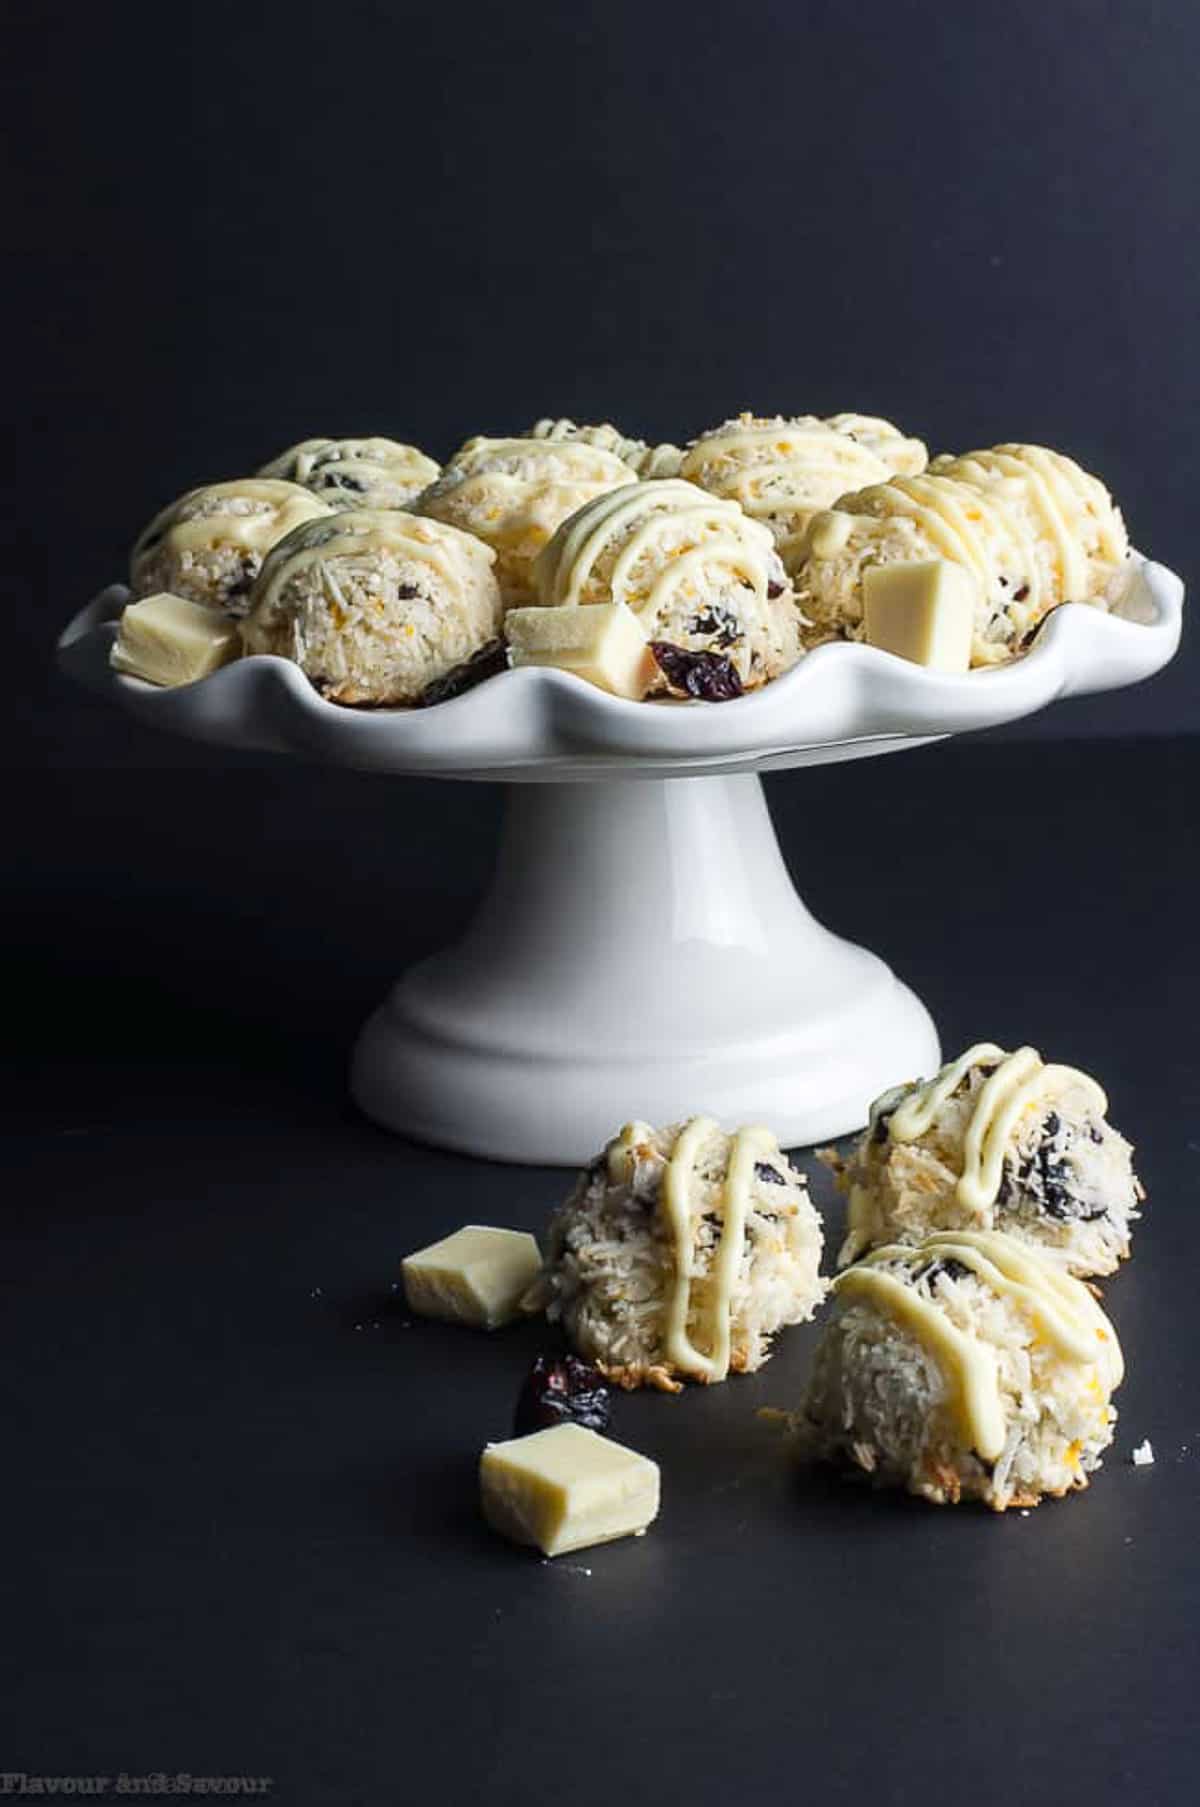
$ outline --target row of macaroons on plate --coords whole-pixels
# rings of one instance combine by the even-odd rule
[[[295,661],[321,695],[344,706],[412,706],[441,701],[513,665],[556,665],[622,697],[726,700],[778,677],[824,641],[858,639],[935,669],[965,672],[1020,656],[1052,609],[1070,600],[1106,607],[1117,596],[1130,552],[1122,518],[1103,483],[1063,454],[1018,442],[928,462],[923,444],[873,416],[762,418],[746,414],[702,434],[684,449],[629,440],[615,429],[541,420],[521,438],[468,440],[441,470],[416,448],[381,438],[306,441],[270,461],[257,476],[194,488],[156,515],[138,538],[131,559],[132,602],[112,653],[116,669],[160,683],[190,682],[240,654],[273,653]]]
[[[1082,1489],[1114,1437],[1113,1394],[1123,1375],[1120,1341],[1087,1280],[1111,1274],[1130,1251],[1131,1225],[1144,1198],[1128,1143],[1108,1121],[1105,1093],[1087,1073],[1043,1061],[1036,1050],[977,1043],[928,1080],[903,1083],[874,1101],[868,1126],[848,1156],[820,1151],[849,1199],[848,1229],[833,1282],[822,1277],[823,1226],[802,1173],[763,1126],[727,1132],[707,1116],[661,1128],[629,1123],[581,1174],[568,1199],[552,1215],[542,1247],[527,1233],[473,1224],[406,1258],[402,1279],[410,1311],[489,1328],[541,1311],[564,1332],[571,1355],[541,1358],[517,1408],[516,1435],[572,1421],[593,1431],[607,1429],[606,1385],[678,1391],[685,1380],[710,1384],[761,1368],[780,1329],[811,1319],[833,1293],[802,1399],[784,1417],[808,1453],[943,1504],[976,1498],[999,1511]],[[506,1444],[487,1466],[503,1468],[504,1486],[535,1486],[537,1460],[521,1461]],[[566,1445],[553,1458],[561,1482],[577,1449],[590,1471],[592,1458],[583,1444]],[[521,1513],[502,1515],[500,1528],[520,1533]]]

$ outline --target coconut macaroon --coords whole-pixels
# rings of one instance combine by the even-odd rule
[[[804,1176],[791,1166],[769,1129],[748,1127],[727,1135],[711,1118],[699,1117],[659,1130],[639,1121],[626,1126],[581,1176],[572,1195],[551,1219],[544,1270],[529,1303],[562,1324],[573,1347],[628,1390],[644,1385],[675,1392],[684,1380],[719,1382],[730,1372],[753,1372],[769,1358],[771,1337],[782,1327],[809,1319],[826,1290],[819,1272],[823,1238],[820,1219],[809,1198]]]
[[[1004,662],[1024,649],[1050,610],[1068,600],[1105,606],[1114,598],[1129,550],[1123,522],[1103,485],[1061,455],[1038,447],[1009,445],[955,459],[939,458],[923,476],[896,478],[841,497],[835,507],[813,515],[796,548],[793,575],[810,646],[832,639],[863,639],[863,571],[872,564],[945,559],[964,567],[973,580],[977,603],[970,663],[977,668]]]
[[[1122,516],[1105,485],[1064,454],[1034,445],[1010,443],[957,456],[941,455],[930,465],[931,472],[958,480],[1002,501],[1007,509],[1019,516],[1033,544],[1042,592],[1055,604],[1067,601],[1107,601],[1129,554],[1128,538]]]
[[[580,425],[569,419],[547,417],[536,422],[528,431],[528,437],[553,441],[574,440],[593,445],[615,453],[643,479],[661,478],[678,475],[684,453],[681,447],[668,443],[651,444],[643,440],[626,436],[613,424]]]
[[[289,448],[261,468],[260,476],[282,478],[301,484],[337,509],[379,509],[404,508],[439,475],[440,466],[416,447],[379,436],[360,438],[309,438]]]
[[[1107,1122],[1107,1099],[1095,1080],[1072,1067],[1045,1063],[1029,1046],[1009,1053],[992,1043],[978,1043],[948,1064],[930,1081],[898,1087],[874,1101],[867,1130],[847,1159],[823,1151],[849,1201],[847,1236],[838,1259],[844,1265],[875,1244],[916,1241],[931,1231],[1001,1230],[1081,1276],[1109,1275],[1130,1252],[1131,1227],[1144,1194],[1132,1167],[1132,1146]]]
[[[976,1498],[999,1512],[1084,1487],[1112,1439],[1116,1414],[1110,1400],[1124,1373],[1117,1333],[1088,1289],[1045,1258],[1002,1233],[958,1232],[931,1236],[912,1247],[886,1246],[836,1278],[832,1312],[821,1334],[803,1404],[791,1422],[812,1455],[858,1468],[880,1485],[898,1486],[940,1505]]]
[[[495,550],[497,576],[506,607],[529,604],[535,600],[533,563],[560,524],[592,498],[633,480],[637,473],[612,450],[577,439],[529,438],[503,439],[473,438],[455,453],[438,478],[414,501],[414,510],[474,534]]]
[[[789,568],[812,513],[830,506],[845,493],[887,480],[897,468],[896,456],[904,467],[924,468],[926,450],[920,441],[907,440],[891,423],[860,415],[839,415],[826,422],[814,416],[758,417],[746,412],[699,436],[685,451],[678,474],[712,493],[737,501],[748,514],[768,525]]]
[[[703,674],[729,679],[725,694],[755,687],[787,669],[799,656],[799,619],[788,579],[768,528],[746,516],[736,502],[716,497],[683,480],[666,479],[626,486],[594,499],[561,526],[539,559],[536,574],[539,604],[549,607],[625,604],[641,625],[663,675],[659,688],[682,689],[685,694],[704,695]]]
[[[417,703],[427,688],[475,656],[498,635],[502,609],[491,549],[470,535],[442,523],[391,510],[342,512],[301,525],[269,553],[254,591],[252,611],[242,630],[247,653],[274,653],[297,663],[323,697],[342,704],[389,705]]]
[[[253,477],[191,489],[159,512],[142,532],[131,553],[131,587],[137,597],[165,591],[224,610],[237,617],[247,613],[251,591],[269,549],[300,523],[330,515],[328,506],[302,486],[282,480]]]

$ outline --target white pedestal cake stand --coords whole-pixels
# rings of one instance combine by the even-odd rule
[[[500,1160],[578,1164],[633,1115],[661,1123],[702,1110],[730,1123],[764,1120],[791,1146],[841,1134],[862,1125],[869,1100],[889,1083],[932,1070],[940,1054],[926,1009],[879,958],[818,925],[795,892],[780,855],[757,773],[888,753],[1023,716],[1060,697],[1134,684],[1166,665],[1179,643],[1183,584],[1166,568],[1138,559],[1115,613],[1070,604],[1052,615],[1028,655],[1004,667],[958,676],[935,674],[863,645],[826,645],[766,689],[730,703],[635,704],[614,698],[565,673],[530,669],[503,674],[458,699],[424,711],[351,711],[322,700],[295,666],[277,657],[249,657],[190,687],[165,691],[112,672],[107,659],[126,590],[107,589],[69,625],[59,645],[60,662],[71,675],[148,722],[205,742],[280,751],[363,770],[504,781],[510,789],[496,877],[463,941],[406,972],[360,1034],[350,1081],[360,1107],[379,1123],[435,1144]]]

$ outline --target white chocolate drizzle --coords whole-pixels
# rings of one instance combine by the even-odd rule
[[[1101,558],[1117,564],[1128,552],[1123,525],[1105,486],[1066,456],[1036,445],[1008,443],[956,456],[944,455],[933,462],[934,473],[969,485],[1004,502],[1006,490],[1023,492],[1052,552],[1055,570],[1053,601],[1083,600],[1090,594],[1088,554],[1080,528],[1080,513],[1086,516],[1095,535],[1095,548]]]
[[[928,1130],[942,1105],[957,1089],[972,1067],[1002,1062],[1006,1057],[1005,1051],[996,1044],[983,1042],[973,1045],[955,1060],[944,1065],[933,1079],[917,1085],[892,1112],[888,1125],[889,1137],[896,1142],[912,1142]]]
[[[1019,512],[1002,507],[989,493],[935,472],[913,478],[897,478],[880,490],[881,497],[893,505],[883,511],[908,514],[943,555],[972,572],[982,597],[995,597],[998,577],[1005,572],[1019,577],[1028,593],[1023,604],[1026,613],[1035,613],[1040,607],[1043,588],[1034,539]]]
[[[921,440],[905,436],[892,422],[880,417],[851,412],[842,412],[825,418],[825,425],[869,447],[895,474],[916,475],[925,469],[927,462],[926,448]]]
[[[133,557],[135,573],[141,560],[155,555],[164,544],[180,552],[205,550],[228,545],[250,552],[265,552],[293,528],[304,522],[332,515],[328,505],[302,486],[287,481],[260,477],[215,484],[190,491],[161,511],[148,525],[135,547]],[[242,513],[219,509],[189,513],[189,506],[209,500],[234,503],[243,499],[260,505],[252,512]]]
[[[966,1443],[985,1460],[995,1460],[1004,1447],[1006,1431],[994,1354],[955,1326],[937,1305],[921,1296],[900,1278],[862,1263],[847,1269],[833,1281],[833,1290],[844,1297],[859,1298],[909,1331],[936,1362],[950,1390],[949,1404]]]
[[[640,460],[650,449],[644,441],[623,434],[619,428],[611,423],[591,424],[579,424],[568,418],[544,417],[533,424],[526,434],[528,438],[556,443],[567,441],[580,442],[614,454],[633,469],[638,469]]]
[[[1078,539],[1064,518],[1059,499],[1036,467],[997,450],[973,453],[936,466],[937,474],[979,488],[981,493],[1004,494],[989,486],[988,473],[1017,482],[1025,489],[1054,549],[1061,597],[1082,596],[1087,593],[1087,563]]]
[[[921,1293],[912,1285],[921,1268],[936,1260],[954,1261],[969,1269],[997,1295],[1012,1300],[1029,1318],[1033,1342],[1044,1342],[1067,1364],[1096,1366],[1106,1393],[1117,1386],[1123,1375],[1123,1360],[1115,1330],[1086,1287],[1039,1256],[1021,1249],[1000,1232],[960,1232],[936,1233],[915,1246],[887,1245],[841,1274],[833,1283],[835,1292],[863,1300],[910,1331],[937,1363],[950,1389],[950,1405],[968,1445],[987,1461],[995,1460],[1004,1448],[1007,1430],[994,1350],[953,1323],[935,1292]],[[886,1270],[898,1266],[910,1270],[908,1280]]]
[[[434,498],[479,478],[506,479],[515,488],[523,491],[554,483],[600,483],[616,486],[636,476],[635,470],[611,448],[579,438],[490,438],[479,436],[467,441],[453,456],[430,491]]]
[[[261,468],[259,476],[286,479],[308,487],[318,487],[330,472],[356,477],[365,482],[378,482],[382,475],[412,496],[437,478],[441,467],[415,446],[378,436],[338,439],[316,437],[302,441],[288,448]]]
[[[709,563],[717,563],[734,572],[754,594],[759,621],[769,621],[768,588],[774,543],[769,530],[748,518],[736,502],[716,497],[681,479],[666,479],[622,486],[593,499],[561,526],[538,560],[537,575],[540,602],[549,606],[579,604],[597,562],[615,542],[618,546],[607,587],[611,601],[625,603],[637,614],[654,615],[672,591]],[[635,585],[634,574],[657,559],[659,567],[648,588]],[[681,528],[685,544],[678,545]]]
[[[836,510],[821,511],[814,517],[809,530],[808,545],[812,555],[820,559],[830,560],[837,557],[844,549],[853,531],[854,519],[850,514]]]
[[[329,568],[335,560],[381,553],[427,565],[454,594],[490,570],[496,553],[478,538],[450,525],[395,509],[328,512],[273,548],[264,565],[254,592],[254,613],[257,618],[269,615],[284,585],[317,567],[321,586],[337,597],[336,579]]]
[[[889,1117],[888,1134],[893,1143],[914,1142],[930,1128],[941,1108],[975,1066],[994,1066],[978,1091],[964,1140],[963,1169],[956,1187],[957,1200],[967,1209],[980,1214],[994,1206],[999,1191],[1007,1145],[1023,1113],[1036,1102],[1071,1087],[1084,1093],[1091,1108],[1101,1117],[1107,1112],[1107,1099],[1101,1087],[1087,1074],[1068,1066],[1044,1063],[1036,1048],[1023,1047],[1010,1054],[992,1043],[979,1043],[940,1070],[933,1080],[913,1090]]]
[[[754,518],[806,513],[829,504],[839,494],[888,479],[890,467],[870,443],[813,416],[784,419],[761,419],[746,415],[702,436],[685,452],[679,474],[718,494],[735,500]],[[864,417],[854,417],[857,426],[864,424]]]
[[[674,1276],[664,1315],[664,1346],[667,1360],[678,1369],[715,1383],[728,1375],[731,1349],[731,1302],[743,1252],[745,1230],[756,1160],[778,1156],[778,1144],[769,1130],[761,1127],[741,1128],[733,1135],[724,1185],[721,1235],[709,1275],[708,1328],[709,1353],[696,1348],[688,1335],[693,1257],[691,1188],[698,1157],[707,1139],[719,1129],[714,1119],[702,1116],[690,1120],[681,1131],[662,1179],[661,1207],[672,1237]]]
[[[1040,446],[1016,443],[1006,443],[993,448],[998,457],[1012,458],[1037,474],[1045,490],[1052,496],[1061,515],[1068,516],[1081,504],[1092,516],[1098,531],[1098,548],[1105,558],[1117,561],[1124,557],[1127,547],[1110,494],[1102,483],[1065,455]]]
[[[412,504],[418,513],[466,525],[501,553],[501,578],[515,584],[522,601],[530,601],[533,560],[545,547],[554,529],[596,494],[637,482],[637,472],[614,452],[581,439],[520,438],[492,439],[478,437],[461,446],[436,480]]]

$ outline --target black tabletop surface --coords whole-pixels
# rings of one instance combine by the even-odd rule
[[[876,946],[929,1001],[950,1051],[976,1038],[1030,1042],[1101,1077],[1151,1195],[1132,1263],[1104,1289],[1129,1361],[1114,1448],[1088,1492],[1028,1514],[939,1509],[795,1469],[754,1408],[797,1400],[814,1331],[786,1332],[763,1373],[707,1391],[617,1398],[615,1434],[662,1463],[663,1513],[647,1537],[544,1563],[493,1538],[477,1516],[474,1466],[483,1441],[506,1434],[519,1377],[548,1332],[530,1324],[488,1336],[407,1319],[391,1291],[401,1254],[468,1220],[538,1229],[567,1184],[563,1172],[494,1167],[407,1145],[356,1117],[343,1091],[347,1043],[391,976],[464,923],[494,841],[495,793],[262,764],[74,772],[11,781],[8,1012],[16,1170],[4,1210],[4,1495],[8,1568],[0,1772],[56,1776],[272,1777],[271,1798],[298,1803],[720,1801],[1188,1803],[1196,1798],[1200,1462],[1198,971],[1194,886],[1200,741],[961,744],[769,781],[784,849],[809,902],[830,925]],[[812,1181],[835,1247],[840,1213],[816,1164]],[[1129,1460],[1143,1437],[1156,1451],[1152,1468]]]

